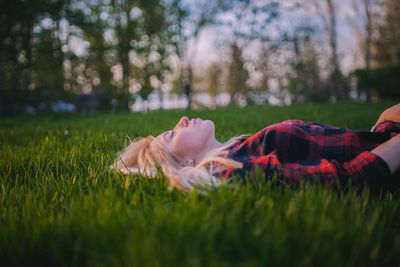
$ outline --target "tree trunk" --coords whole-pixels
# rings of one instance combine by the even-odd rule
[[[189,64],[187,71],[187,78],[185,84],[185,93],[188,100],[187,110],[188,109],[189,111],[192,107],[192,101],[191,96],[192,98],[193,80],[193,72],[191,64]]]
[[[330,81],[332,88],[331,92],[338,100],[346,98],[345,92],[343,87],[342,76],[339,65],[337,50],[337,41],[336,18],[336,13],[334,4],[332,0],[326,0],[327,6],[328,6],[329,20],[328,27],[329,41],[331,52],[331,62],[332,66],[331,79]]]
[[[363,0],[365,15],[366,15],[365,28],[365,35],[366,33],[365,40],[365,52],[364,57],[365,63],[365,67],[368,73],[369,73],[370,68],[371,58],[372,28],[372,22],[370,8],[370,0]],[[371,90],[370,85],[367,85],[366,91],[367,97],[367,101],[370,101],[371,97]]]

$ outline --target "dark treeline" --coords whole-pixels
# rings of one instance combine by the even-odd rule
[[[1,0],[0,8],[0,114],[10,114],[24,111],[28,108],[35,110],[48,110],[50,104],[60,100],[76,104],[79,109],[84,109],[89,95],[98,99],[95,108],[106,110],[126,109],[138,95],[145,101],[153,91],[157,94],[162,102],[163,92],[185,94],[189,100],[189,108],[197,103],[191,103],[193,93],[201,91],[207,92],[211,99],[211,107],[217,106],[216,95],[225,91],[230,97],[231,104],[268,102],[271,95],[282,100],[289,99],[290,103],[309,101],[333,101],[349,99],[351,90],[356,79],[356,98],[375,99],[382,97],[399,97],[400,33],[400,0],[353,0],[351,7],[353,14],[348,21],[355,33],[359,48],[359,55],[363,60],[362,67],[345,75],[341,67],[341,57],[338,51],[338,8],[342,1],[326,0],[288,1],[257,0],[203,0],[199,1],[167,0],[42,0],[38,1],[18,0]],[[202,32],[207,29],[222,30],[215,46],[219,56],[210,60],[206,66],[197,64],[198,45]],[[293,24],[274,33],[278,25],[292,16],[298,18],[300,14],[305,14]],[[312,19],[306,15],[309,10],[316,14]]]

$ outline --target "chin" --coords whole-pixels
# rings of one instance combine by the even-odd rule
[[[205,128],[208,128],[206,129],[212,130],[213,133],[215,129],[215,126],[213,122],[214,121],[208,120],[203,120],[202,122]]]
[[[208,133],[209,133],[209,137],[210,139],[214,139],[215,137],[215,126],[213,122],[214,121],[208,120],[204,121],[203,121],[205,125],[205,127]]]

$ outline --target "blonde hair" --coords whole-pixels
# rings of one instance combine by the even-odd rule
[[[185,191],[189,191],[196,187],[211,186],[218,186],[225,182],[213,174],[224,170],[229,167],[239,168],[243,165],[240,162],[226,158],[225,157],[229,152],[228,148],[244,136],[244,135],[232,138],[226,142],[220,147],[211,150],[207,152],[201,161],[194,166],[184,166],[183,161],[171,153],[163,146],[159,142],[159,146],[151,145],[153,140],[159,141],[152,136],[143,137],[132,140],[128,146],[120,153],[118,158],[114,164],[113,168],[127,175],[137,174],[144,175],[150,178],[155,177],[159,166],[169,182],[170,188],[176,188]]]

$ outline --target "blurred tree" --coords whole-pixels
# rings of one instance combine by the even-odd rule
[[[220,92],[219,88],[221,87],[220,81],[221,82],[222,73],[222,69],[220,65],[216,62],[215,62],[211,64],[212,65],[208,68],[208,72],[207,74],[208,78],[208,82],[207,91],[209,96],[210,96],[211,101],[210,105],[214,110],[217,106],[216,102],[216,98],[219,92]]]
[[[161,85],[172,70],[168,60],[172,50],[172,46],[167,29],[168,26],[166,20],[166,7],[162,2],[157,0],[147,1],[143,0],[141,7],[144,10],[143,15],[144,31],[147,37],[141,40],[142,43],[147,43],[147,45],[141,45],[140,42],[133,45],[134,51],[144,67],[142,69],[138,68],[134,68],[134,71],[140,75],[135,75],[142,85],[142,88],[139,92],[142,98],[146,100],[151,92],[154,90],[158,95],[160,100],[161,106],[163,101],[162,96]]]
[[[371,50],[372,34],[372,30],[373,24],[371,10],[372,0],[363,0],[363,7],[365,19],[364,25],[365,31],[365,46],[363,50],[364,50],[364,63],[367,70],[371,69],[370,68],[371,62]]]
[[[228,90],[230,97],[230,104],[234,103],[239,104],[240,97],[241,98],[247,99],[247,89],[248,87],[246,83],[249,77],[249,73],[244,66],[244,61],[242,57],[242,51],[240,47],[235,43],[231,45],[231,55],[228,73]]]
[[[329,47],[330,51],[330,57],[328,66],[329,75],[327,85],[330,89],[330,95],[336,100],[341,100],[348,99],[348,89],[343,75],[339,64],[339,60],[337,44],[337,23],[336,2],[333,0],[326,0],[322,1],[318,0],[311,0],[311,2],[305,2],[305,8],[308,8],[310,3],[318,12],[327,34]]]
[[[63,87],[64,85],[64,75],[63,66],[64,58],[59,38],[57,37],[58,31],[57,23],[54,21],[48,29],[42,29],[40,33],[37,34],[37,39],[32,46],[34,63],[31,68],[32,72],[31,83],[33,84],[27,89],[34,93],[36,100],[33,102],[45,104],[53,101],[66,98],[66,93]]]
[[[359,45],[362,55],[364,63],[364,67],[368,73],[371,68],[372,58],[372,52],[373,30],[375,26],[376,16],[376,12],[378,8],[378,0],[353,0],[352,5],[352,12],[357,16],[351,15],[349,18],[350,23],[358,38]],[[371,89],[370,84],[366,84],[366,87],[360,90],[365,92],[366,92],[367,100],[370,100],[371,94]],[[358,95],[361,95],[359,90]]]
[[[141,83],[140,94],[145,101],[153,89],[153,87],[150,79],[162,79],[164,71],[170,68],[164,61],[166,57],[166,46],[168,41],[165,31],[165,14],[163,2],[159,0],[129,0],[123,1],[112,0],[113,9],[115,14],[115,18],[116,24],[115,31],[118,41],[117,50],[118,60],[122,67],[122,90],[120,94],[120,102],[122,107],[127,107],[129,102],[129,90],[132,77]],[[130,61],[131,56],[136,57],[140,62],[139,64],[140,68],[133,68]]]
[[[114,84],[111,69],[113,65],[117,64],[117,60],[115,56],[115,51],[112,50],[115,43],[111,40],[106,40],[105,37],[107,34],[112,32],[112,27],[110,24],[111,15],[110,11],[111,7],[109,1],[97,0],[84,4],[77,2],[73,2],[69,14],[69,23],[77,26],[83,31],[83,36],[79,36],[89,43],[87,50],[87,55],[77,58],[69,54],[69,62],[73,64],[72,68],[79,66],[81,64],[85,64],[85,70],[80,74],[76,75],[71,79],[77,79],[77,76],[84,75],[86,81],[83,86],[90,88],[90,92],[103,95],[105,100],[100,107],[108,111],[111,107],[111,99],[116,98],[118,93]],[[82,92],[82,88],[76,91]],[[71,80],[70,83],[75,84]]]
[[[367,66],[363,69],[354,70],[353,74],[357,77],[357,86],[360,91],[370,88],[370,92],[371,100],[377,100],[380,98],[399,98],[400,70],[400,2],[392,0],[377,0],[374,10],[374,14],[373,33],[371,43],[371,68]]]
[[[249,46],[253,42],[261,43],[265,45],[271,41],[270,34],[268,27],[279,15],[279,1],[261,0],[241,0],[235,1],[231,0],[227,0],[222,7],[222,13],[216,23],[231,30],[233,40],[229,40],[231,50],[228,80],[228,90],[231,97],[231,104],[235,103],[238,104],[238,97],[243,97],[248,102],[248,93],[249,88],[246,83],[250,76],[248,70],[245,69],[245,62],[249,62],[243,56],[244,48]],[[265,71],[265,68],[260,68],[261,71]],[[265,77],[268,76],[268,73],[264,73]],[[235,77],[236,73],[240,76]]]
[[[268,32],[268,26],[270,26],[272,22],[278,18],[280,5],[279,6],[279,1],[269,0],[226,0],[222,6],[221,4],[221,14],[217,21],[219,25],[229,27],[233,34],[234,42],[238,42],[238,46],[242,46],[253,40],[257,40],[263,42],[270,41],[270,36]]]
[[[119,84],[117,92],[118,108],[127,109],[130,101],[130,96],[129,91],[131,75],[131,65],[129,57],[131,49],[131,42],[135,41],[139,42],[141,38],[141,33],[143,33],[143,24],[139,24],[139,20],[143,21],[143,11],[139,6],[139,0],[111,0],[112,12],[111,16],[113,20],[114,26],[115,37],[117,41],[115,46],[117,62],[122,66],[122,74],[121,83]],[[137,8],[137,16],[131,17],[130,13],[133,8]],[[143,36],[147,37],[144,33]]]
[[[165,10],[162,0],[113,0],[109,1],[97,0],[82,4],[76,4],[77,10],[73,17],[74,24],[78,25],[84,32],[84,39],[89,42],[88,55],[85,61],[86,74],[88,83],[95,91],[100,91],[105,94],[113,108],[122,109],[127,109],[131,100],[131,94],[138,89],[137,84],[140,84],[139,93],[145,101],[154,88],[150,79],[157,78],[161,84],[165,73],[169,68],[165,61],[167,57],[166,48],[168,41],[165,29]]]
[[[351,73],[357,78],[357,88],[365,88],[368,86],[374,89],[374,94],[372,100],[376,101],[381,98],[385,98],[392,99],[400,98],[400,89],[399,91],[400,83],[400,65],[395,65],[393,66],[383,67],[375,69],[371,69],[368,71],[365,69],[357,69]]]
[[[400,65],[400,1],[396,0],[380,0],[381,11],[378,17],[377,25],[376,27],[377,35],[373,42],[373,59],[375,67],[385,67],[389,66]]]
[[[329,84],[331,88],[331,93],[337,100],[341,100],[348,99],[348,94],[346,86],[343,75],[340,68],[339,63],[337,48],[337,20],[336,7],[333,0],[326,0],[326,3],[329,17],[328,20],[327,27],[329,38],[329,43],[331,51],[331,68]]]
[[[293,56],[291,56],[289,62],[291,69],[287,76],[288,82],[287,88],[291,94],[292,103],[308,101],[327,101],[329,98],[329,93],[323,83],[321,77],[321,72],[319,64],[319,56],[314,43],[315,30],[312,26],[306,25],[299,25],[293,32],[293,36],[285,38],[292,44],[293,50]]]
[[[69,0],[51,0],[37,1],[33,2],[20,0],[4,0],[0,2],[0,22],[2,26],[0,30],[0,113],[12,113],[20,111],[24,106],[33,102],[33,90],[43,81],[38,81],[32,80],[35,74],[34,67],[39,56],[43,55],[34,50],[40,48],[40,40],[37,35],[42,34],[40,30],[36,30],[45,19],[50,23],[57,23],[60,19],[65,8],[68,4]],[[49,37],[54,40],[50,53],[56,62],[62,57],[62,52],[60,46],[57,42],[59,33],[58,29],[52,29],[53,33],[47,32],[48,37],[44,44],[46,47]],[[62,71],[62,65],[56,64],[58,68],[58,72]],[[61,90],[62,88],[53,88],[52,90]]]
[[[181,87],[186,95],[188,100],[188,104],[187,108],[190,109],[192,103],[191,98],[193,87],[193,70],[194,60],[198,52],[197,47],[200,34],[203,28],[215,24],[219,12],[224,9],[227,1],[223,0],[201,0],[195,1],[172,0],[166,1],[168,4],[168,15],[167,20],[169,25],[168,30],[175,49],[175,52],[179,60],[178,72],[177,76]]]
[[[269,104],[269,96],[271,95],[269,83],[270,79],[274,78],[277,74],[276,75],[277,70],[277,66],[274,62],[273,56],[279,53],[278,49],[280,48],[280,44],[277,45],[275,44],[264,43],[260,49],[259,54],[254,63],[255,69],[260,75],[258,83],[254,86],[252,88],[255,94],[263,94],[263,92],[266,96],[264,103]]]

